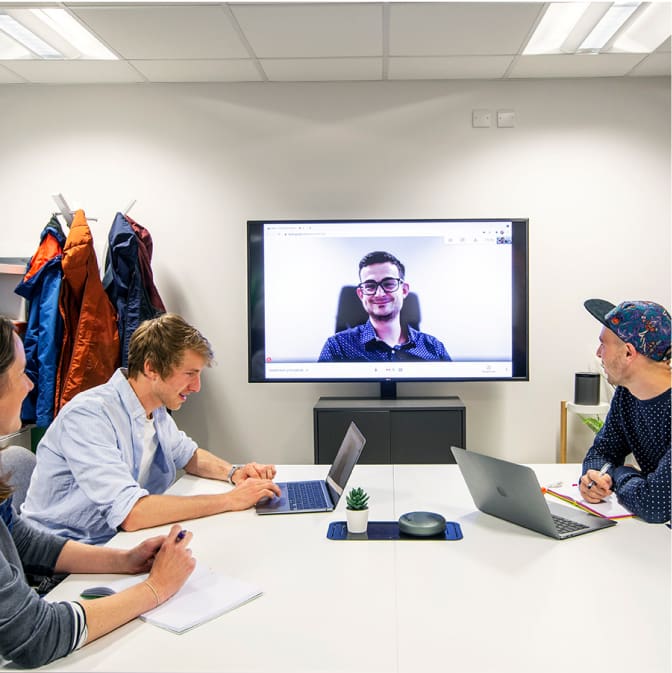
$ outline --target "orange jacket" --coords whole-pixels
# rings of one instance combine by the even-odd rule
[[[63,277],[59,298],[59,310],[64,321],[63,344],[56,378],[55,413],[79,392],[105,382],[110,378],[119,364],[120,352],[116,313],[102,285],[91,233],[83,210],[79,210],[75,213],[64,248],[62,261]]]

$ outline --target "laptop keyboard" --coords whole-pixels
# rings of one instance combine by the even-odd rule
[[[304,482],[287,482],[287,496],[290,510],[320,509],[318,508],[326,509],[327,505],[320,481],[308,481]]]
[[[552,515],[558,533],[562,534],[574,532],[580,530],[589,528],[590,527],[572,520],[561,517],[556,515]]]

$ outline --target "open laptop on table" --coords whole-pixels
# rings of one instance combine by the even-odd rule
[[[351,422],[328,474],[326,480],[297,481],[293,482],[281,482],[277,484],[282,492],[281,496],[272,498],[257,504],[256,508],[257,514],[279,514],[305,512],[318,512],[334,510],[342,495],[353,469],[359,458],[366,440],[354,422]]]
[[[531,468],[452,446],[451,448],[475,504],[483,512],[557,539],[564,539],[615,525],[615,521],[599,517],[560,505],[556,506],[549,504],[543,494],[535,473]]]

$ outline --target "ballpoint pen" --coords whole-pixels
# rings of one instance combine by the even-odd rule
[[[182,530],[178,533],[176,537],[176,541],[181,541],[185,536],[187,532],[184,528],[183,530]]]
[[[599,475],[602,476],[611,468],[611,463],[607,462],[602,467],[599,472]],[[594,480],[591,480],[587,486],[588,489],[590,489],[594,486],[595,482]]]

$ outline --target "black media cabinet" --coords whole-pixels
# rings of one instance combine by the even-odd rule
[[[314,421],[314,455],[316,464],[328,464],[332,463],[349,423],[354,420],[367,440],[359,461],[363,464],[398,464],[455,463],[450,448],[452,444],[466,449],[466,409],[459,397],[433,397],[388,399],[362,398],[321,397],[313,409]]]

